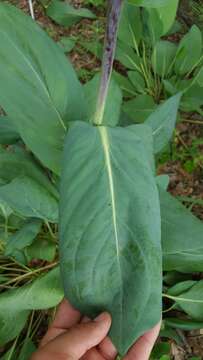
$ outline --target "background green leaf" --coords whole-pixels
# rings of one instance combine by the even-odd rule
[[[152,97],[148,95],[138,95],[137,97],[125,102],[122,107],[123,110],[129,117],[133,122],[138,123],[144,122],[150,115],[154,110],[156,107],[153,97]]]
[[[19,134],[16,130],[13,124],[8,117],[4,116],[0,116],[0,144],[2,144],[6,145],[15,143],[20,138]]]
[[[95,19],[95,15],[89,10],[85,8],[81,8],[77,9],[72,6],[66,2],[62,2],[57,0],[51,0],[51,1],[46,9],[46,12],[48,16],[58,24],[63,25],[67,27],[69,27],[81,20],[83,18]]]
[[[198,219],[177,200],[164,190],[160,189],[161,216],[162,220],[162,238],[163,256],[164,270],[175,270],[183,272],[203,271],[203,223]]]
[[[40,29],[38,25],[16,8],[1,2],[0,7],[0,35],[1,39],[0,56],[0,80],[1,84],[0,93],[0,104],[14,124],[26,144],[40,160],[45,165],[56,173],[60,174],[60,162],[64,136],[69,122],[76,119],[84,119],[85,115],[85,106],[82,88],[77,79],[74,70],[60,48]]]
[[[59,222],[58,221],[58,202],[50,193],[47,189],[43,187],[33,179],[27,176],[22,176],[16,178],[6,185],[0,186],[0,198],[4,201],[15,211],[24,217],[34,217],[55,223]]]
[[[2,346],[9,341],[15,338],[24,327],[28,317],[30,310],[47,309],[55,306],[61,301],[63,297],[63,293],[60,282],[59,268],[56,268],[53,270],[29,284],[24,286],[17,289],[13,289],[0,294],[0,345]]]
[[[172,135],[174,130],[177,117],[177,113],[179,106],[181,95],[180,93],[167,100],[162,104],[146,119],[145,124],[151,127],[153,133],[154,141],[154,152],[157,153],[163,149],[169,141]]]
[[[202,36],[201,32],[197,26],[193,25],[189,31],[182,39],[179,44],[177,51],[175,65],[175,70],[177,74],[182,75],[186,74],[188,71],[192,71],[193,67],[198,64],[198,59],[199,61],[202,51]]]
[[[10,255],[11,256],[15,255],[16,250],[21,250],[30,245],[36,237],[40,230],[41,229],[42,221],[38,219],[28,219],[30,220],[26,221],[22,228],[14,234],[10,235],[7,241],[5,249],[5,255],[9,256]]]

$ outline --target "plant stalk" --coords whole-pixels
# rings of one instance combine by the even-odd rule
[[[94,119],[94,125],[102,125],[103,118],[104,114],[106,100],[108,95],[109,86],[112,72],[117,40],[117,36],[120,17],[123,0],[109,0],[109,7],[108,14],[106,31],[104,45],[104,52],[102,64],[102,68],[101,81],[100,85],[98,98],[96,111]]]

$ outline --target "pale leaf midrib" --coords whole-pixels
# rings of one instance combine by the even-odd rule
[[[100,126],[99,131],[101,138],[102,147],[104,152],[105,162],[106,167],[108,176],[109,188],[111,200],[112,215],[114,234],[116,245],[116,257],[118,268],[119,273],[121,280],[120,306],[120,315],[121,315],[119,332],[120,338],[120,344],[122,343],[123,339],[122,335],[123,309],[123,296],[122,271],[120,261],[120,251],[119,247],[118,230],[117,220],[116,209],[116,204],[115,193],[112,167],[110,153],[110,145],[108,133],[108,129],[104,126]]]
[[[116,251],[119,262],[119,251],[118,232],[117,222],[116,209],[115,194],[113,176],[110,155],[110,147],[108,135],[107,130],[104,126],[98,128],[101,136],[102,145],[105,157],[106,167],[108,175],[109,184],[109,188],[112,206],[112,211],[113,225],[115,237],[116,245]]]

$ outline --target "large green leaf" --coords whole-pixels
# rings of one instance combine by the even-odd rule
[[[66,295],[75,306],[83,313],[93,317],[103,310],[107,310],[112,314],[113,320],[110,336],[121,354],[125,354],[128,349],[137,338],[159,321],[161,314],[161,261],[159,201],[151,164],[152,148],[152,137],[150,128],[142,125],[134,125],[124,128],[110,128],[102,126],[96,127],[79,121],[73,125],[66,138],[64,154],[61,187],[60,220],[60,249],[62,276]],[[149,139],[146,145],[144,138]],[[145,137],[140,137],[144,131]]]
[[[192,318],[198,321],[203,321],[203,280],[195,282],[195,284],[186,291],[177,296],[173,296],[169,295],[174,301],[176,301],[179,306]]]
[[[6,4],[0,3],[0,36],[1,40],[0,53],[0,104],[6,112],[13,122],[27,146],[32,150],[42,163],[57,173],[60,173],[60,168],[61,152],[66,129],[70,120],[81,119],[85,118],[85,108],[83,95],[81,86],[78,81],[71,65],[58,45],[53,42],[31,19],[16,8]]]
[[[146,90],[145,91],[146,86],[144,78],[138,71],[128,71],[128,77],[131,82],[132,83],[134,87],[134,91],[139,92],[137,93],[145,94]]]
[[[20,138],[19,134],[16,130],[9,118],[5,116],[1,116],[0,119],[0,144],[2,144],[6,145],[15,143]]]
[[[25,249],[25,255],[28,262],[34,259],[39,259],[51,262],[54,260],[56,253],[56,243],[55,243],[49,239],[43,238],[39,238],[34,241],[32,245]]]
[[[198,113],[202,114],[202,110],[201,108],[203,104],[203,87],[198,85],[199,84],[194,84],[193,86],[189,87],[189,89],[188,90],[184,92],[183,97],[181,103],[181,110],[188,112],[195,111],[200,112]]]
[[[167,100],[156,109],[147,119],[145,123],[152,128],[153,135],[154,139],[154,152],[157,153],[162,150],[164,146],[166,146],[170,139],[173,133],[175,127],[177,116],[181,95],[179,92],[178,94],[174,96]]]
[[[26,176],[22,176],[16,178],[9,183],[0,187],[0,198],[7,204],[15,211],[19,214],[24,217],[34,217],[55,223],[58,222],[58,202],[54,196],[44,187],[30,177]]]
[[[27,285],[16,289],[7,291],[0,295],[0,344],[1,346],[16,337],[23,328],[24,327],[30,311],[31,310],[47,309],[55,306],[61,301],[63,297],[63,293],[60,282],[59,268],[56,268],[50,272]]]
[[[154,30],[151,29],[151,31],[154,31],[157,35],[159,37],[164,35],[169,31],[173,24],[175,20],[177,10],[178,6],[179,0],[169,0],[171,1],[166,1],[164,2],[166,3],[159,7],[158,6],[154,9],[147,9],[150,19],[150,26],[152,26]],[[156,31],[157,26],[157,22],[160,22],[161,25],[158,31],[160,31],[159,36],[157,30]]]
[[[54,185],[50,181],[48,177],[42,169],[36,163],[31,156],[27,155],[29,154],[23,151],[14,153],[16,152],[4,151],[6,152],[0,153],[0,178],[3,184],[7,184],[13,180],[17,177],[23,176],[27,176],[33,179],[53,195],[57,200],[58,196],[58,193]]]
[[[116,126],[119,120],[121,108],[122,100],[122,93],[116,81],[112,78],[109,87],[107,101],[106,100],[104,115],[103,120],[103,124],[111,126]],[[85,96],[88,106],[88,118],[93,120],[96,110],[97,102],[97,98],[95,95],[98,93],[100,84],[101,77],[98,73],[94,78],[87,83],[85,84],[84,88],[85,92]]]
[[[9,236],[8,241],[7,240],[5,251],[5,255],[9,256],[10,254],[11,256],[15,255],[16,250],[18,251],[23,249],[31,244],[39,232],[42,224],[41,220],[37,219],[30,219],[24,224],[22,228],[15,233]]]
[[[139,43],[141,39],[142,31],[142,25],[140,13],[140,9],[139,9],[125,1],[123,7],[120,21],[118,34],[118,38],[125,43],[133,47],[138,47]]]
[[[116,54],[115,53],[116,60],[120,61],[123,65],[129,69],[136,70],[140,71],[141,61],[141,59],[136,53],[131,46],[130,46],[126,43],[122,41],[118,41],[117,45]]]
[[[163,254],[164,270],[175,270],[185,272],[203,271],[203,223],[199,220],[177,200],[164,190],[160,189],[161,216],[162,220],[162,240]]]
[[[189,319],[185,319],[173,318],[169,317],[164,319],[164,323],[168,326],[172,327],[173,328],[180,329],[186,331],[190,331],[199,329],[203,329],[203,322],[191,320]]]
[[[137,6],[149,7],[154,8],[168,5],[171,1],[172,0],[128,0],[128,2],[133,4]]]
[[[135,122],[140,123],[146,120],[153,112],[156,107],[153,97],[145,94],[143,95],[139,95],[131,100],[124,102],[122,109],[129,117],[131,119]]]
[[[57,23],[64,26],[69,27],[74,24],[81,20],[83,18],[87,18],[94,19],[95,15],[89,10],[84,8],[77,9],[72,6],[66,2],[62,2],[57,0],[51,0],[46,10],[47,15],[50,17]]]
[[[175,70],[177,74],[182,75],[186,74],[188,72],[193,70],[193,67],[197,65],[199,60],[202,53],[202,35],[200,29],[195,25],[193,25],[189,32],[184,36],[180,42],[179,46],[177,50],[175,65]]]
[[[165,40],[160,40],[155,46],[153,50],[152,59],[152,64],[154,72],[156,73],[163,78],[169,74],[173,68],[174,67],[170,65],[173,64],[173,61],[176,54],[177,48],[176,44],[173,43]]]

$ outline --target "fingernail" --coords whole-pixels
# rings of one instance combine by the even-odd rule
[[[106,320],[107,316],[107,313],[105,312],[101,314],[94,319],[94,321],[98,322],[102,322],[102,321]]]

